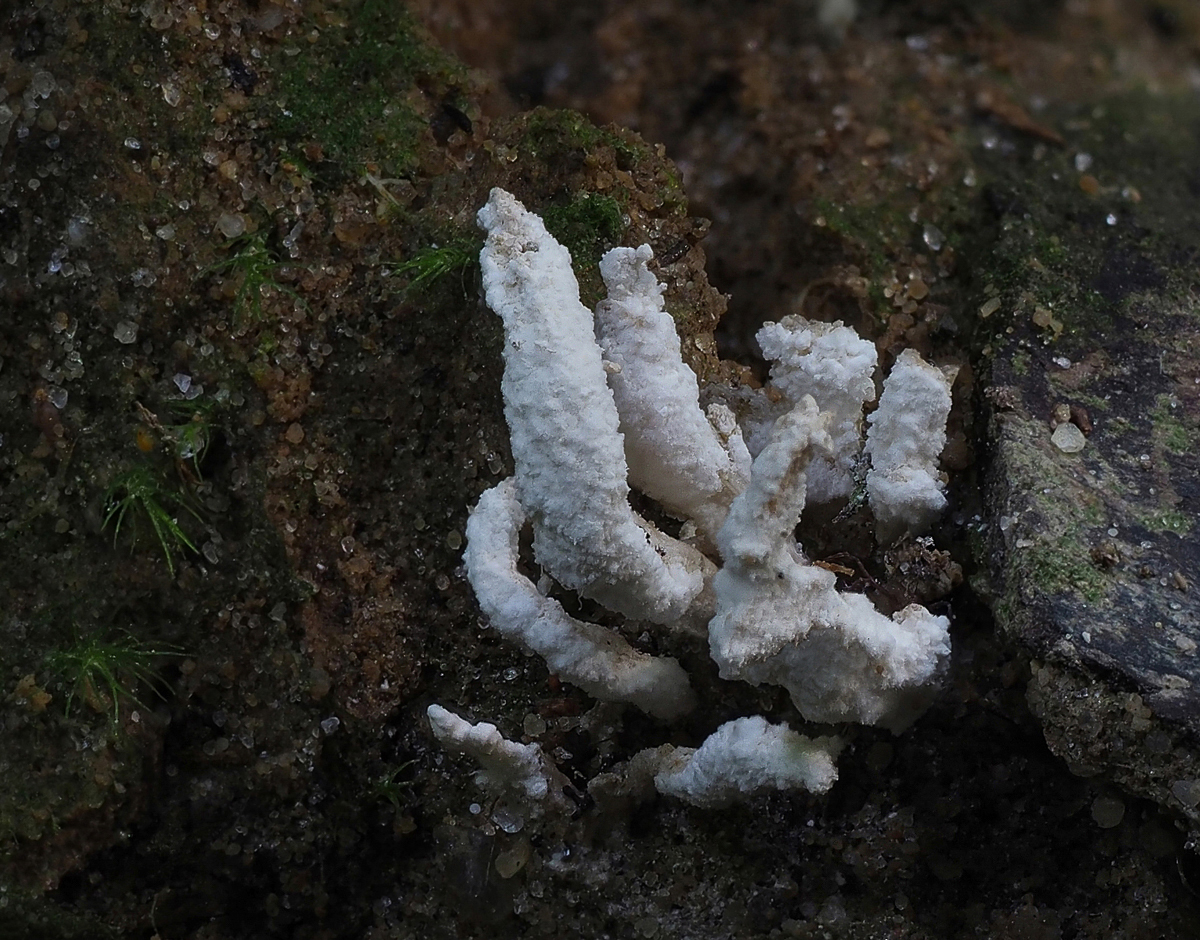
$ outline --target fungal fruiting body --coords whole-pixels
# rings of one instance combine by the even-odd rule
[[[923,710],[949,650],[948,621],[915,604],[887,618],[864,595],[840,593],[833,572],[809,563],[794,534],[807,500],[828,501],[849,495],[862,449],[862,407],[874,399],[875,349],[847,327],[788,318],[759,332],[781,398],[757,409],[762,427],[748,449],[732,410],[717,404],[702,412],[697,377],[682,361],[679,340],[662,300],[663,288],[649,269],[650,247],[612,249],[599,264],[609,294],[593,315],[581,304],[569,254],[511,194],[495,188],[478,218],[487,235],[481,258],[485,299],[505,323],[503,398],[515,462],[515,475],[482,495],[467,524],[466,573],[492,627],[543,657],[551,670],[601,701],[627,702],[660,719],[671,721],[691,709],[697,699],[678,661],[639,652],[614,630],[573,617],[520,571],[519,532],[530,524],[535,562],[559,584],[599,603],[638,629],[648,622],[686,633],[707,620],[708,646],[723,678],[784,686],[802,717],[814,721],[871,723],[900,731]],[[725,723],[695,750],[666,745],[635,754],[615,784],[613,771],[596,779],[596,793],[666,793],[703,806],[718,806],[765,788],[802,787],[821,793],[834,783],[838,741],[806,738],[786,727],[752,716]],[[926,525],[944,502],[935,462],[944,437],[951,376],[905,353],[888,379],[868,437],[868,490],[881,536]],[[470,726],[434,705],[429,717],[439,738],[482,761],[490,778],[515,778],[517,788],[540,792],[536,777],[552,780],[543,754],[511,750],[491,725]],[[630,484],[696,532],[691,541],[670,537],[630,507]]]

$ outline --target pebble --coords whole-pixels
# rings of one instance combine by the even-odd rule
[[[1053,432],[1051,440],[1058,449],[1065,453],[1077,453],[1083,450],[1086,444],[1086,438],[1078,427],[1070,423],[1065,423],[1059,425]]]
[[[1100,796],[1092,804],[1092,817],[1101,828],[1108,829],[1114,828],[1120,824],[1124,816],[1126,807],[1123,801],[1112,797]]]
[[[1193,779],[1181,779],[1174,782],[1171,788],[1172,795],[1190,810],[1200,804],[1200,781]]]
[[[510,879],[522,869],[527,863],[531,853],[530,843],[521,839],[513,848],[498,855],[495,861],[495,868],[498,875],[503,879]]]
[[[217,227],[221,234],[230,239],[235,238],[241,235],[245,232],[246,226],[245,219],[241,214],[235,213],[222,213],[217,222]]]

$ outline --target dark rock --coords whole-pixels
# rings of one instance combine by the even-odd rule
[[[1196,738],[1200,725],[1200,594],[1193,582],[1200,565],[1200,304],[1191,290],[1197,243],[1187,221],[1200,207],[1183,170],[1161,174],[1130,147],[1118,129],[1134,102],[1117,102],[1094,130],[1092,158],[1111,173],[1107,193],[1087,196],[1058,158],[1020,168],[1028,174],[1011,200],[993,204],[1001,218],[994,253],[1003,304],[985,346],[989,364],[986,498],[990,519],[982,542],[999,622],[1036,660],[1027,696],[1052,748],[1083,776],[1105,773],[1133,793],[1149,797],[1200,826],[1200,812],[1189,785],[1200,773]],[[1165,99],[1139,102],[1149,126],[1163,127],[1162,136],[1142,146],[1163,152],[1195,146],[1196,115],[1175,113],[1186,106]],[[1072,437],[1084,446],[1076,453],[1055,444]]]

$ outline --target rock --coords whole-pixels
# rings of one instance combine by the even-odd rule
[[[1188,574],[1200,568],[1200,304],[1190,289],[1198,242],[1187,222],[1200,207],[1183,168],[1164,170],[1163,156],[1195,145],[1195,105],[1166,98],[1110,103],[1088,136],[1094,166],[1107,169],[1106,184],[1095,197],[1066,183],[1068,154],[1053,155],[1022,179],[996,185],[995,283],[1014,274],[995,321],[988,321],[988,466],[985,498],[991,520],[983,543],[998,622],[1036,661],[1027,696],[1052,749],[1082,775],[1105,773],[1130,792],[1151,798],[1200,826],[1200,811],[1186,782],[1197,777],[1196,736],[1200,731],[1200,597]],[[1118,129],[1135,108],[1156,131],[1135,146]],[[1054,309],[1053,317],[1028,316],[1038,309]]]

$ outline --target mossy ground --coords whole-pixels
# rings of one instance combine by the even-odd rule
[[[216,918],[224,931],[279,935],[305,923],[344,921],[354,933],[398,877],[438,883],[436,872],[395,874],[369,861],[379,852],[435,858],[428,769],[435,758],[415,717],[429,676],[460,703],[507,694],[492,669],[527,664],[507,646],[462,635],[471,599],[459,566],[466,511],[481,489],[508,472],[507,435],[498,403],[500,324],[478,301],[474,213],[492,185],[508,186],[550,217],[586,267],[620,240],[684,243],[673,272],[672,302],[712,325],[718,315],[673,170],[656,149],[626,131],[596,129],[577,115],[543,110],[490,127],[473,103],[470,74],[425,43],[411,18],[393,5],[348,3],[307,12],[93,7],[62,23],[25,9],[16,21],[36,48],[32,58],[0,58],[11,82],[55,80],[45,99],[35,97],[5,149],[13,169],[0,181],[7,204],[36,200],[39,215],[5,215],[4,321],[0,324],[1,550],[23,563],[4,566],[0,644],[7,729],[0,763],[1,917],[9,936],[71,936],[82,930],[191,932]],[[46,666],[47,651],[115,626],[148,646],[182,651],[153,665],[171,694],[64,708],[72,683]],[[149,524],[131,506],[116,543],[104,524],[106,491],[135,465],[156,481],[162,500],[185,535],[167,562]],[[435,245],[452,246],[471,261],[418,283],[400,265]],[[180,445],[200,415],[204,447]],[[248,879],[258,887],[249,909],[235,900]],[[532,146],[554,149],[554,164],[530,158]],[[340,858],[317,884],[307,875]],[[487,652],[485,680],[471,662]]]

